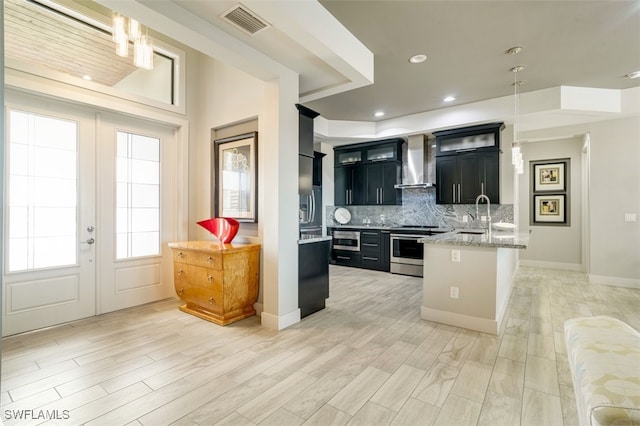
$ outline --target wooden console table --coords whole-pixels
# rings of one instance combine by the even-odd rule
[[[180,310],[220,325],[225,325],[246,318],[255,314],[254,304],[257,299],[259,288],[259,244],[225,244],[209,241],[189,241],[183,242],[168,243],[174,254],[174,284],[177,296],[186,303],[179,307]]]

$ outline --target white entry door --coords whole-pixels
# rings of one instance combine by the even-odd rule
[[[98,220],[100,227],[97,240],[100,259],[98,267],[99,314],[167,298],[173,295],[172,253],[166,244],[177,239],[177,196],[177,144],[174,128],[111,114],[101,114],[98,148]]]
[[[2,334],[9,335],[67,322],[173,296],[172,254],[166,243],[177,239],[177,143],[174,128],[114,114],[108,114],[13,92],[8,94],[6,107],[5,228],[4,286]]]
[[[95,115],[83,109],[14,93],[7,93],[5,152],[5,246],[3,300],[3,335],[8,335],[95,315],[95,270],[96,260],[95,231]]]

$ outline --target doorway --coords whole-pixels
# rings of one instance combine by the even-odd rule
[[[5,272],[4,279],[3,336],[41,328],[170,297],[172,293],[172,259],[166,243],[177,239],[176,200],[177,143],[174,128],[142,120],[104,112],[26,94],[8,93],[6,102],[5,237]]]

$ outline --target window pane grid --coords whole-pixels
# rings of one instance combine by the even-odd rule
[[[8,211],[8,258],[7,271],[12,272],[73,265],[77,265],[77,199],[78,123],[67,120],[42,116],[33,113],[11,110],[9,116]]]
[[[116,259],[122,259],[156,255],[160,254],[160,140],[156,138],[118,131],[116,137],[117,143],[116,170]]]

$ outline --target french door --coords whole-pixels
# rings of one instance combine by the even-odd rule
[[[2,335],[14,334],[88,317],[102,313],[165,298],[171,295],[171,255],[166,247],[167,242],[175,239],[176,142],[172,128],[79,107],[33,96],[8,92],[6,97],[5,174],[5,246]]]

